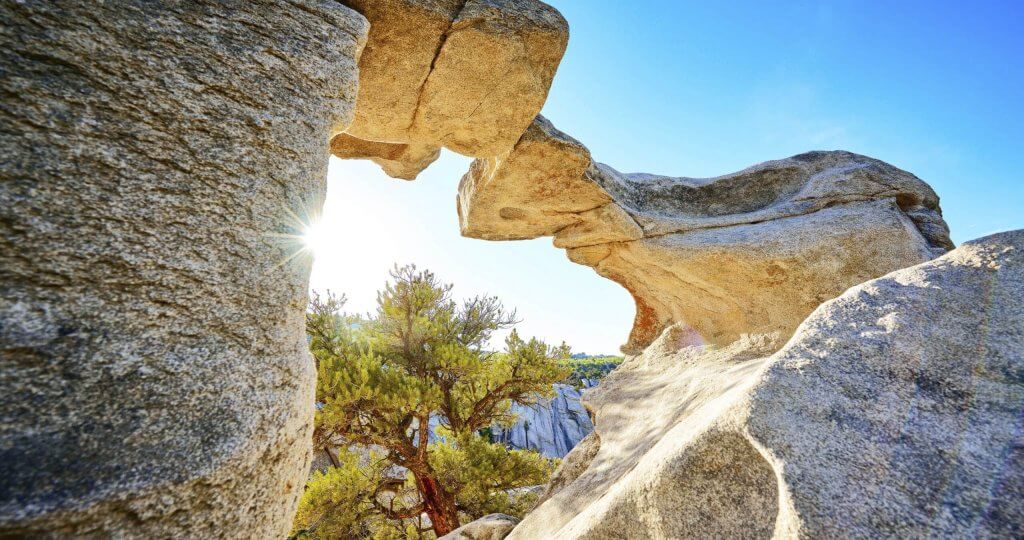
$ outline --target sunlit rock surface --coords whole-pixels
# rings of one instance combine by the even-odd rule
[[[620,173],[605,165],[591,161],[586,148],[540,116],[511,151],[498,157],[476,160],[461,181],[458,203],[462,234],[483,239],[522,239],[553,235],[555,245],[566,249],[569,258],[624,286],[636,299],[636,319],[624,352],[637,354],[667,327],[679,323],[689,326],[701,342],[729,344],[745,333],[791,333],[814,308],[849,287],[888,272],[926,261],[952,247],[935,192],[918,177],[877,160],[848,152],[812,152],[777,161],[769,161],[729,175],[703,179]]]
[[[317,212],[324,196],[329,138],[344,129],[356,109],[357,59],[368,29],[365,18],[340,4],[315,0],[230,2],[120,2],[2,2],[0,14],[0,294],[0,537],[282,538],[286,535],[309,468],[315,375],[303,331],[310,258],[292,258],[301,246],[283,235],[301,233],[295,217]]]
[[[636,538],[725,537],[1018,537],[1024,526],[1024,439],[1018,426],[1024,410],[1024,253],[1024,230],[973,241],[941,258],[862,284],[816,309],[781,351],[768,355],[779,345],[778,335],[744,337],[726,346],[686,346],[688,329],[673,326],[640,356],[630,357],[585,399],[596,418],[596,431],[566,458],[539,505],[508,538],[616,538],[631,530]]]
[[[373,159],[391,176],[410,179],[437,158],[437,150],[443,146],[467,156],[485,157],[502,154],[512,147],[542,107],[568,41],[568,24],[557,10],[538,0],[347,0],[343,2],[363,14],[371,23],[369,40],[360,61],[360,87],[355,119],[344,137],[332,145],[338,157]]]

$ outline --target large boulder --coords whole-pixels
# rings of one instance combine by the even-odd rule
[[[940,258],[857,286],[815,310],[781,351],[765,355],[777,347],[779,334],[743,337],[726,346],[688,346],[690,329],[673,325],[642,355],[631,357],[585,398],[597,421],[592,443],[568,456],[540,506],[525,518],[508,538],[617,538],[626,535],[651,538],[710,537],[1019,537],[1024,531],[1024,438],[1019,425],[1024,409],[1024,235],[1022,230],[973,241]]]
[[[0,4],[0,181],[0,479],[0,537],[76,536],[127,537],[283,537],[287,532],[309,468],[315,374],[303,331],[310,259],[299,252],[300,218],[317,213],[324,197],[329,137],[342,131],[353,116],[357,90],[357,60],[369,27],[363,17],[338,3],[319,0],[289,1],[51,2],[31,1]]]
[[[502,154],[512,147],[542,107],[568,40],[568,24],[557,10],[538,0],[347,0],[343,2],[365,15],[371,24],[369,40],[360,62],[360,87],[355,118],[344,137],[333,142],[334,154],[342,158],[368,158],[382,165],[387,174],[411,180],[435,159],[441,146],[469,156],[486,157]]]

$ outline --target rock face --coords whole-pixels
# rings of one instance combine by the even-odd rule
[[[347,137],[335,141],[332,147],[338,157],[371,159],[382,165],[387,174],[409,180],[434,160],[441,146],[466,155],[484,157],[502,154],[512,147],[540,110],[568,41],[568,24],[555,9],[538,0],[348,0],[343,2],[365,15],[371,24],[369,40],[360,61],[360,88],[355,119],[347,131]]]
[[[916,176],[879,161],[847,152],[813,152],[762,164],[722,177],[699,179],[620,173],[605,165],[591,162],[586,148],[539,116],[511,151],[495,158],[476,160],[462,180],[458,202],[462,232],[467,236],[489,239],[520,239],[551,235],[572,261],[592,267],[600,274],[621,284],[634,295],[638,315],[624,352],[638,353],[666,328],[681,321],[693,329],[697,341],[728,345],[744,333],[791,333],[814,308],[849,287],[885,273],[928,260],[952,247],[934,192]]]
[[[560,458],[566,455],[585,437],[593,430],[593,425],[587,412],[580,403],[582,392],[571,386],[559,383],[555,387],[556,397],[530,406],[513,404],[512,410],[519,418],[512,428],[494,431],[495,440],[513,448],[534,450],[545,456]]]
[[[281,537],[287,533],[309,464],[315,375],[303,332],[309,263],[280,235],[298,232],[292,216],[318,211],[324,192],[329,138],[344,129],[355,111],[358,56],[369,27],[363,17],[338,3],[310,0],[287,2],[124,2],[4,2],[0,8],[0,84],[4,95],[0,115],[0,482],[0,536]]]
[[[504,514],[490,514],[463,526],[444,536],[439,540],[501,540],[509,534],[519,521],[517,518]]]
[[[1024,436],[1019,426],[1024,407],[1024,277],[1024,230],[973,241],[941,258],[862,284],[816,309],[782,350],[769,356],[780,336],[746,336],[727,346],[686,346],[688,330],[673,326],[641,355],[629,358],[586,399],[597,420],[595,433],[567,457],[540,505],[509,538],[613,538],[630,529],[650,538],[707,537],[1019,537],[1024,525]]]

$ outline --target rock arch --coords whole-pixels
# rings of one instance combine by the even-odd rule
[[[766,470],[769,434],[746,432],[755,373],[819,304],[868,279],[931,259],[952,247],[935,193],[914,175],[873,159],[845,152],[810,152],[711,179],[624,174],[593,160],[587,148],[538,114],[568,40],[568,25],[556,10],[537,0],[294,0],[287,2],[123,2],[55,7],[39,1],[3,4],[0,37],[1,109],[0,322],[2,385],[0,535],[73,534],[279,536],[287,530],[309,461],[313,376],[302,330],[309,266],[285,240],[303,214],[319,210],[328,150],[341,157],[373,159],[393,176],[412,179],[445,147],[476,158],[458,188],[458,208],[462,234],[496,241],[551,236],[570,259],[624,285],[637,300],[637,321],[625,350],[645,353],[591,399],[601,444],[589,447],[587,459],[512,536],[574,531],[573,516],[595,510],[585,498],[572,502],[571,494],[622,492],[650,483],[632,472],[665,463],[704,463],[701,448],[734,448],[729,464],[763,487]],[[642,433],[630,432],[628,411],[655,396],[690,399],[671,410],[653,401]],[[685,383],[703,371],[717,387],[683,391],[663,374],[676,369]],[[670,434],[708,442],[686,450]],[[751,508],[783,494],[767,489]]]

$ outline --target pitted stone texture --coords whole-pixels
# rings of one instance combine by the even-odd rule
[[[353,113],[357,87],[357,58],[368,28],[364,18],[335,2],[307,0],[289,2],[5,2],[0,9],[0,82],[4,95],[0,111],[0,485],[0,536],[224,537],[281,537],[286,534],[309,467],[315,375],[303,332],[309,260],[286,261],[298,247],[281,241],[280,234],[297,232],[289,216],[316,212],[323,199],[329,137],[344,130]]]
[[[469,171],[460,181],[458,203],[461,230],[464,236],[492,240],[527,239],[556,234],[559,230],[581,222],[580,214],[600,208],[611,202],[611,198],[601,187],[584,176],[591,163],[590,153],[580,142],[560,131],[539,114],[516,144],[508,151],[494,157],[474,160]]]
[[[671,327],[641,355],[629,358],[584,399],[595,418],[595,443],[569,455],[554,477],[558,483],[508,538],[692,538],[727,537],[828,538],[1020,537],[1024,524],[1024,438],[1019,424],[1024,410],[1024,252],[1024,230],[972,241],[943,257],[855,287],[815,310],[782,350],[768,356],[782,342],[775,336],[746,336],[725,347],[693,344],[694,333],[681,326]]]
[[[347,134],[362,141],[402,145],[420,149],[445,147],[468,156],[487,157],[507,153],[542,108],[568,40],[568,24],[555,8],[537,0],[346,0],[346,4],[364,14],[371,23],[369,41],[360,62],[361,82],[355,119]],[[430,163],[418,158],[430,154],[424,150],[399,157],[399,163],[384,167],[387,174],[408,179]],[[364,144],[363,158],[379,157],[386,162],[397,161],[390,146],[370,147]]]

